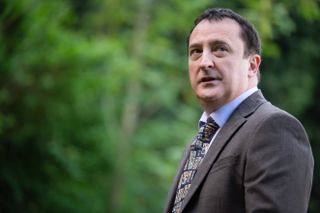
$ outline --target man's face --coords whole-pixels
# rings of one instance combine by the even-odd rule
[[[202,20],[194,29],[190,36],[189,43],[189,75],[192,88],[203,106],[206,112],[210,113],[232,100],[248,89],[257,85],[256,77],[256,73],[260,63],[260,57],[256,55],[253,57],[244,57],[245,44],[240,35],[241,29],[238,23],[231,19],[227,18],[220,21],[214,21]]]

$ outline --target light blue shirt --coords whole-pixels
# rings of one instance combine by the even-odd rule
[[[216,134],[214,135],[216,135],[226,122],[234,110],[248,97],[258,90],[257,86],[252,88],[246,91],[239,96],[234,99],[221,107],[216,111],[210,114],[210,115],[220,127]],[[208,117],[208,116],[205,111],[203,113],[199,121],[199,125],[200,123],[201,122],[206,122]]]
[[[210,143],[207,149],[206,150],[210,149],[209,148],[213,143],[217,135],[228,119],[235,109],[247,98],[251,95],[258,90],[257,86],[252,88],[246,91],[239,96],[234,99],[221,107],[219,109],[209,115],[215,120],[215,121],[219,126],[219,128],[212,138]],[[203,112],[203,113],[199,121],[199,126],[200,128],[200,123],[206,123],[208,116],[206,112]],[[208,151],[205,151],[205,156],[207,152]]]

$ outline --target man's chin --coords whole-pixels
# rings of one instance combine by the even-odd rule
[[[210,103],[208,102],[213,102],[216,98],[217,97],[211,94],[198,94],[197,97],[201,102],[206,102]]]
[[[197,98],[201,100],[208,100],[208,101],[216,99],[217,95],[217,91],[216,89],[218,88],[203,88],[197,93],[196,94]]]
[[[215,111],[219,108],[219,101],[217,97],[212,95],[202,94],[201,95],[197,95],[197,98],[205,111],[209,114]]]

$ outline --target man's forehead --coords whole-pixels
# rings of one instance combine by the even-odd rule
[[[206,20],[208,19],[203,20],[197,24],[193,30],[190,35],[189,42],[189,46],[193,44],[195,42],[199,42],[203,39],[209,39],[213,40],[217,39],[218,40],[223,41],[227,38],[236,38],[236,37],[240,39],[241,29],[240,25],[235,21],[229,18],[225,18],[221,20]]]
[[[191,33],[191,35],[198,31],[216,31],[220,30],[225,31],[229,31],[240,32],[241,30],[239,23],[232,19],[228,18],[223,18],[225,19],[217,20],[211,20],[205,19],[200,22],[196,25]]]

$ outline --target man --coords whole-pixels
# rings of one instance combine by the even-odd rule
[[[183,156],[174,181],[164,212],[169,213],[187,212],[200,213],[208,212],[221,213],[256,213],[260,212],[281,213],[303,213],[307,212],[312,182],[314,162],[309,142],[304,129],[297,119],[266,101],[261,92],[257,87],[259,80],[259,67],[261,60],[261,50],[259,36],[255,29],[249,22],[239,15],[228,9],[209,9],[198,17],[189,36],[188,45],[189,75],[192,88],[204,110],[199,122],[200,129],[198,134],[187,148]]]

